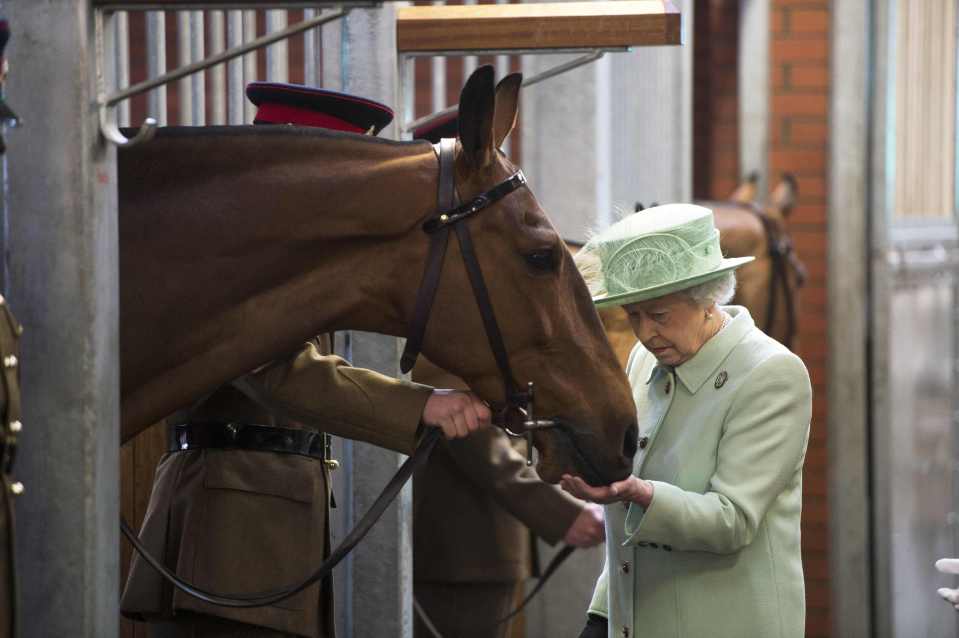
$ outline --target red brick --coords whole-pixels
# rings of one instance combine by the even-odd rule
[[[810,8],[810,9],[795,7],[788,10],[788,28],[791,33],[828,33],[830,25],[830,12],[825,8]]]
[[[791,64],[779,64],[777,65],[771,65],[770,76],[770,85],[772,90],[774,91],[785,88],[789,84],[788,80],[791,67]]]
[[[828,0],[773,0],[772,7],[776,8],[783,7],[794,7],[798,5],[804,8],[827,8],[830,3]]]
[[[825,198],[827,193],[827,184],[824,176],[807,176],[798,181],[798,186],[800,201],[804,202],[806,197],[815,198]]]
[[[828,140],[829,127],[825,121],[819,120],[802,120],[797,118],[790,121],[790,141],[799,144],[815,144],[824,145]]]
[[[772,96],[770,109],[774,117],[793,116],[824,116],[828,114],[828,97],[825,93],[793,92],[778,92]]]
[[[779,8],[771,10],[770,21],[770,31],[774,33],[785,32],[788,30],[788,9]]]
[[[815,555],[804,561],[803,568],[804,573],[809,580],[817,580],[819,581],[828,580],[830,574],[829,563],[825,556]]]
[[[826,62],[828,58],[828,40],[824,38],[799,38],[791,37],[787,39],[773,39],[770,50],[772,64],[777,64],[785,62]]]
[[[827,581],[818,579],[814,581],[817,586],[806,589],[806,602],[809,607],[824,609],[828,609],[830,601],[830,592],[828,586]]]
[[[798,226],[802,224],[817,223],[824,223],[827,219],[827,209],[825,205],[821,204],[811,204],[801,203],[794,206],[789,214],[790,224]],[[826,238],[822,237],[822,242],[826,243]]]
[[[828,88],[830,84],[830,71],[828,66],[823,64],[792,64],[789,71],[788,84],[792,89],[799,89],[803,88],[824,90]]]
[[[825,167],[825,157],[826,153],[821,150],[795,149],[782,148],[775,148],[769,152],[769,165],[779,167],[795,167],[795,172],[822,172]]]

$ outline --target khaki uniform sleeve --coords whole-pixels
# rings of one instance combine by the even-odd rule
[[[432,391],[430,387],[397,379],[372,371],[353,367],[336,355],[322,355],[313,344],[309,344],[290,359],[273,364],[255,374],[256,378],[269,393],[270,397],[298,421],[334,435],[362,441],[410,455],[415,448],[421,433],[419,425],[426,402]]]
[[[491,427],[477,432],[466,438],[445,442],[451,455],[465,474],[478,486],[489,493],[496,502],[551,545],[561,540],[583,508],[583,503],[553,485],[543,482],[532,468],[526,466],[525,457],[512,447],[507,436],[500,429]]]

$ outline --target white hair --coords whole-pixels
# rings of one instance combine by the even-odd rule
[[[713,304],[722,305],[727,304],[734,296],[736,285],[736,279],[733,270],[728,272],[716,278],[681,291],[699,305],[705,308],[710,308]]]

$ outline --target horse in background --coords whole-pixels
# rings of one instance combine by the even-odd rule
[[[795,350],[799,305],[799,292],[806,278],[806,269],[795,252],[788,230],[788,216],[795,204],[799,188],[793,175],[785,174],[773,189],[766,207],[756,202],[758,175],[753,173],[743,180],[726,201],[697,200],[693,203],[713,209],[723,253],[726,257],[755,256],[755,260],[736,270],[737,286],[732,303],[748,309],[758,327],[790,349]],[[614,350],[623,366],[636,341],[625,312],[619,306],[600,309],[600,315]],[[645,207],[637,202],[635,209],[640,212]]]

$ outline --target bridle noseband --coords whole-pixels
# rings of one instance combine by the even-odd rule
[[[500,427],[511,437],[525,437],[527,441],[527,465],[533,465],[533,430],[558,427],[557,419],[539,420],[535,418],[533,382],[529,382],[523,391],[515,381],[504,342],[474,248],[468,225],[464,222],[520,188],[527,187],[527,180],[522,171],[518,170],[505,180],[461,205],[456,205],[454,160],[455,156],[455,139],[444,138],[434,148],[439,160],[438,212],[428,218],[422,225],[422,229],[430,238],[430,246],[409,329],[409,333],[401,360],[401,370],[405,373],[411,370],[421,349],[432,306],[440,280],[450,233],[455,232],[474,295],[484,326],[488,341],[504,385],[504,403],[494,405],[494,423]],[[516,432],[509,428],[511,410],[522,416],[523,432]]]

